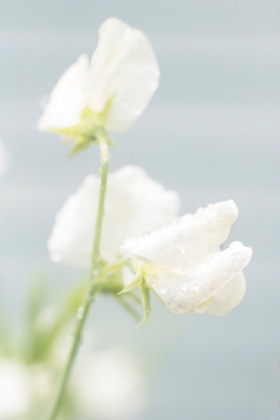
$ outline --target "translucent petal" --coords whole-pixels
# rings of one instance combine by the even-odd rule
[[[69,67],[61,77],[50,95],[48,103],[39,121],[38,126],[39,130],[49,130],[57,128],[64,128],[72,126],[79,123],[80,119],[80,115],[82,111],[86,106],[88,97],[87,88],[89,69],[89,58],[85,55],[81,55],[74,64]]]
[[[224,287],[218,291],[216,295],[209,303],[207,307],[207,312],[213,315],[219,316],[228,314],[230,311],[240,303],[244,296],[246,291],[246,283],[244,274],[241,272],[236,276],[228,283]]]
[[[199,265],[194,269],[188,271],[180,275],[170,269],[151,265],[146,267],[147,279],[149,284],[168,308],[175,313],[188,313],[193,312],[205,302],[215,296],[221,296],[220,290],[228,285],[244,268],[249,262],[252,256],[252,250],[249,248],[240,244],[238,251],[230,247],[225,250],[214,255],[211,260],[204,264]],[[228,293],[228,298],[232,303],[236,301],[236,291],[229,288]]]
[[[85,267],[89,266],[92,250],[94,227],[97,209],[97,204],[100,179],[94,175],[90,175],[85,178],[83,183],[76,193],[69,197],[61,209],[56,215],[54,227],[48,242],[48,247],[51,259],[55,262],[77,266]]]
[[[136,246],[132,249],[128,248],[125,243],[121,248],[122,252],[127,252],[135,256],[144,257],[156,264],[167,267],[176,268],[177,271],[185,271],[195,267],[200,263],[204,261],[212,258],[212,256],[219,252],[220,245],[224,242],[228,235],[231,227],[238,215],[238,210],[236,205],[233,200],[212,204],[203,209],[199,209],[195,215],[186,215],[177,220],[174,220],[172,224],[157,231],[148,236],[140,237]],[[143,256],[143,249],[146,251]]]
[[[178,194],[173,191],[168,191],[159,183],[151,179],[141,167],[127,166],[109,175],[107,193],[105,205],[105,214],[102,232],[101,256],[107,260],[113,260],[119,252],[119,246],[125,239],[130,237],[132,244],[134,236],[147,235],[150,230],[158,229],[163,223],[168,223],[178,215],[180,202]],[[57,215],[54,228],[48,244],[51,257],[53,261],[80,266],[88,266],[90,262],[99,189],[99,178],[93,175],[89,175],[77,192],[68,199]]]
[[[111,105],[107,120],[107,126],[108,130],[117,131],[122,131],[127,130],[144,110],[158,86],[159,82],[159,69],[156,57],[148,38],[140,31],[132,28],[120,20],[115,18],[110,18],[104,22],[100,29],[98,46],[92,58],[90,77],[90,89],[91,93],[89,105],[92,110],[97,113],[101,111],[109,100],[111,100]]]

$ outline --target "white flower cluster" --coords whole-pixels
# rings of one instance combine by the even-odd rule
[[[175,313],[208,312],[215,315],[223,315],[239,304],[245,293],[245,280],[242,270],[250,261],[253,251],[239,242],[233,242],[228,248],[221,252],[220,247],[228,237],[230,230],[238,215],[236,204],[231,200],[210,205],[204,209],[200,209],[193,215],[189,214],[178,218],[180,198],[176,192],[165,190],[163,186],[151,179],[141,168],[129,166],[121,169],[109,177],[108,188],[103,229],[102,258],[110,261],[116,259],[120,251],[145,265],[146,279],[149,285],[165,304]],[[49,241],[49,250],[52,261],[84,267],[89,266],[94,232],[94,225],[98,196],[99,179],[93,175],[89,175],[77,192],[68,199],[57,215],[55,225]]]
[[[238,242],[233,242],[228,249],[221,251],[220,247],[225,241],[239,212],[233,200],[211,205],[204,209],[199,209],[196,214],[178,217],[180,200],[177,192],[165,190],[163,186],[153,180],[139,167],[130,166],[123,168],[109,176],[102,233],[101,258],[109,262],[118,258],[121,251],[143,267],[146,284],[154,291],[170,310],[176,313],[207,312],[216,315],[226,314],[242,300],[245,292],[245,281],[243,270],[252,257],[252,250]],[[100,27],[98,46],[90,62],[86,56],[82,56],[64,73],[51,95],[38,127],[43,130],[58,130],[61,134],[76,137],[81,141],[100,127],[107,131],[122,131],[128,129],[143,111],[158,86],[159,70],[155,55],[148,39],[143,33],[112,17]],[[89,266],[90,262],[98,203],[99,177],[89,175],[77,192],[68,199],[57,215],[55,225],[48,244],[50,255],[53,261],[85,267]]]

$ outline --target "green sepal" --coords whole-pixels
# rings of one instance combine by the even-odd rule
[[[131,291],[142,284],[143,279],[142,277],[142,273],[138,273],[131,282],[121,290],[118,294],[119,295],[130,292]]]
[[[142,281],[141,287],[141,291],[142,303],[144,311],[144,317],[140,324],[137,326],[139,327],[143,326],[147,321],[148,320],[151,309],[150,306],[150,290],[147,286],[145,282],[146,281]]]
[[[69,127],[59,128],[53,128],[49,131],[63,136],[66,140],[75,141],[75,146],[70,150],[69,155],[70,157],[75,155],[79,152],[87,148],[92,144],[97,143],[98,139],[98,135],[102,132],[106,133],[107,142],[108,146],[113,146],[114,142],[107,137],[106,130],[106,126],[107,116],[111,106],[112,99],[109,99],[105,105],[102,111],[96,114],[89,107],[85,107],[81,113],[79,123]]]
[[[94,141],[89,141],[86,137],[84,140],[79,142],[75,144],[73,148],[69,151],[68,156],[70,158],[72,157],[81,151],[82,151],[90,147],[93,142]]]

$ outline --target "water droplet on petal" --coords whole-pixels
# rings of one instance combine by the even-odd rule
[[[184,255],[185,253],[185,248],[187,243],[185,238],[181,235],[177,237],[176,236],[174,243],[176,248]]]
[[[169,304],[173,309],[176,305],[176,303],[174,299],[172,299],[168,302]]]
[[[178,307],[179,311],[184,311],[186,308],[186,302],[185,300],[181,300],[178,304]]]
[[[159,290],[159,293],[163,295],[165,295],[167,293],[168,289],[166,286],[161,286]]]
[[[146,236],[150,235],[150,232],[148,231],[143,231],[142,234],[142,236]]]
[[[243,244],[241,242],[237,241],[236,241],[232,243],[231,244],[229,248],[230,248],[230,252],[234,255],[235,255],[241,252],[242,248],[243,248]]]

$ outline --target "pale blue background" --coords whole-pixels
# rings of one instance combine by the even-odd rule
[[[62,290],[78,273],[49,264],[46,242],[52,226],[55,213],[69,194],[79,186],[84,176],[97,168],[97,153],[94,149],[67,162],[66,148],[57,137],[36,132],[36,124],[40,114],[39,99],[50,91],[59,76],[82,52],[92,53],[96,44],[98,27],[108,16],[117,16],[147,33],[156,49],[162,72],[161,87],[146,112],[129,132],[115,137],[119,146],[112,151],[112,168],[128,163],[141,164],[154,177],[170,188],[178,189],[182,195],[184,213],[211,202],[233,198],[241,209],[239,218],[229,240],[240,240],[254,248],[254,258],[246,273],[248,288],[243,304],[224,319],[207,316],[176,317],[155,302],[150,323],[139,332],[120,310],[112,303],[100,302],[94,313],[99,313],[98,347],[116,343],[129,345],[146,355],[153,392],[153,400],[143,420],[201,420],[210,419],[221,420],[280,419],[280,414],[269,413],[279,404],[280,392],[277,363],[280,359],[280,340],[279,217],[280,204],[279,189],[280,79],[280,0],[160,0],[102,0],[27,0],[23,1],[1,0],[0,13],[0,88],[0,133],[11,154],[12,165],[1,184],[0,254],[1,293],[9,304],[20,312],[26,277],[35,266],[44,268],[55,277],[54,287]]]

